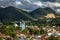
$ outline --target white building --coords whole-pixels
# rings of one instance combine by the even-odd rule
[[[25,26],[25,22],[20,22],[20,26],[22,29],[23,30],[24,30],[26,25]]]

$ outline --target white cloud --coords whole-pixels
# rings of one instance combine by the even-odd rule
[[[0,7],[4,8],[6,7],[2,6]]]
[[[4,1],[2,0],[0,0],[0,1]]]
[[[60,3],[56,2],[44,2],[44,4],[43,2],[44,6],[49,7],[55,7],[53,6],[57,7],[60,7]]]
[[[44,7],[48,7],[52,8],[55,12],[60,13],[60,10],[59,12],[60,8],[60,3],[56,2],[44,2],[43,5]],[[59,10],[57,11],[58,8]]]
[[[31,1],[29,0],[25,0],[26,2],[31,3]]]
[[[32,3],[36,5],[38,6],[42,6],[43,5],[41,1],[37,1],[37,2]]]
[[[22,4],[19,0],[18,2],[17,0],[16,5],[22,5]]]
[[[48,1],[42,2],[39,0],[19,0],[21,1],[15,0],[0,0],[0,6],[2,7],[13,6],[21,9],[28,10],[33,10],[39,7],[52,7],[50,8],[56,7],[60,7],[60,3],[58,2],[50,2]],[[50,0],[53,1],[57,1],[55,0]]]
[[[52,7],[54,6],[50,3],[52,2],[43,2],[43,6],[46,7]]]
[[[50,4],[54,5],[52,6],[60,7],[60,3],[55,2]]]

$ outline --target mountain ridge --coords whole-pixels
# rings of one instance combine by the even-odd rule
[[[8,7],[4,8],[1,8],[0,11],[0,21],[16,21],[25,20],[29,20],[38,21],[39,17],[44,17],[45,16],[49,13],[51,13],[51,12],[55,14],[55,12],[50,8],[39,8],[33,11],[28,13],[28,12],[25,11],[11,6]]]
[[[30,15],[35,18],[43,17],[50,13],[56,14],[55,11],[50,8],[46,7],[47,8],[39,8],[31,12],[30,12],[29,16]]]
[[[22,20],[26,20],[26,19],[28,20],[32,18],[28,18],[31,17],[28,15],[29,17],[26,16],[25,14],[26,14],[27,12],[26,12],[20,9],[18,9],[14,7],[11,7],[11,6],[10,7],[3,8],[0,10],[0,20],[4,21],[4,20],[9,21],[10,20],[10,21],[13,21],[14,20],[14,21],[20,21],[21,18]],[[24,12],[22,13],[22,12]],[[19,10],[19,11],[18,10]],[[19,12],[20,11],[20,12]],[[24,14],[23,14],[24,13]]]

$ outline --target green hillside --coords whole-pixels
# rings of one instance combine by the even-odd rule
[[[11,7],[8,7],[0,9],[0,21],[14,21],[27,20],[32,20],[33,18],[28,15],[28,13],[20,9],[13,7],[9,6]]]
[[[55,13],[51,8],[45,7],[47,8],[39,8],[31,12],[30,13],[31,16],[35,18],[43,17],[49,13]]]
[[[31,20],[36,21],[39,19],[37,18],[43,17],[49,13],[55,13],[52,9],[47,7],[45,8],[39,8],[29,13],[20,9],[10,6],[9,7],[3,8],[0,7],[0,21],[4,22],[9,21],[7,22],[14,21],[26,20],[30,20],[31,22]]]

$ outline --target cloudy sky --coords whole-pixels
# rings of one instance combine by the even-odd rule
[[[14,7],[20,8],[20,9],[26,10],[26,11],[32,11],[32,10],[35,10],[36,8],[39,8],[39,7],[49,7],[52,8],[53,10],[55,10],[55,11],[57,10],[59,12],[60,10],[59,9],[60,9],[60,0],[0,0],[0,5],[2,7],[14,6]],[[56,9],[56,10],[55,9]]]

